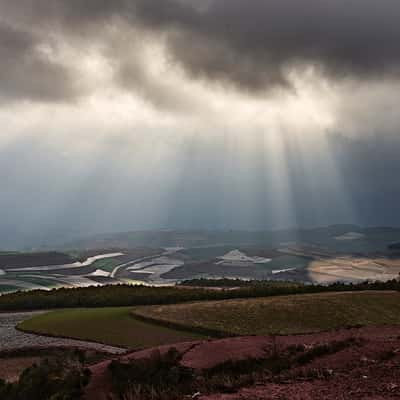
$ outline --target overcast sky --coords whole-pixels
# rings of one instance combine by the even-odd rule
[[[266,229],[346,223],[369,225],[400,225],[399,201],[400,197],[400,110],[400,4],[398,0],[7,0],[0,0],[0,248],[68,237],[76,234],[158,228],[203,229]]]

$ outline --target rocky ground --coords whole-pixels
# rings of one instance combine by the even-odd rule
[[[299,347],[307,354],[313,354],[312,350],[324,345],[331,346],[339,342],[348,343],[345,347],[331,353],[319,354],[317,353],[303,364],[295,364],[274,377],[269,374],[261,375],[256,383],[251,387],[245,387],[233,393],[211,393],[197,394],[196,398],[203,400],[306,400],[314,399],[335,400],[365,399],[369,400],[400,399],[400,327],[369,327],[371,328],[346,329],[316,334],[274,337],[243,337],[218,340],[184,343],[174,346],[182,355],[181,364],[197,371],[211,368],[230,360],[235,361],[250,358],[266,358],[276,353],[285,354],[292,349]],[[104,400],[111,389],[111,382],[108,370],[109,360],[92,367],[92,378],[86,393],[86,400]],[[149,357],[155,349],[127,354],[121,358],[125,360]],[[159,347],[160,352],[166,352],[171,346]]]
[[[40,313],[41,312],[24,312],[22,313],[0,313],[0,378],[11,382],[17,380],[21,372],[35,363],[40,362],[42,353],[58,351],[68,351],[68,349],[77,348],[88,351],[94,354],[99,354],[103,357],[107,357],[107,354],[113,355],[125,353],[125,349],[88,342],[83,341],[49,337],[24,333],[17,330],[16,327],[22,321]]]

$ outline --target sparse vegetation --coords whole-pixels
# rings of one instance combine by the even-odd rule
[[[127,362],[113,361],[109,366],[112,376],[114,389],[119,398],[124,399],[130,398],[146,400],[146,399],[161,400],[175,399],[179,393],[190,393],[192,385],[192,374],[190,370],[180,365],[179,363],[181,356],[177,350],[173,348],[166,353],[162,355],[159,351],[155,351],[150,358],[134,360]]]
[[[295,361],[300,365],[304,365],[312,361],[317,358],[327,355],[334,354],[351,346],[360,344],[360,341],[354,338],[350,338],[350,339],[342,341],[335,341],[331,343],[324,344],[316,346],[301,354],[297,357]]]
[[[176,400],[181,399],[185,396],[191,396],[195,393],[234,392],[240,388],[254,383],[255,372],[259,373],[268,368],[269,359],[248,359],[237,361],[231,361],[218,365],[211,369],[199,371],[195,371],[180,364],[181,355],[176,349],[172,348],[165,355],[156,350],[149,358],[134,360],[128,362],[114,361],[110,364],[109,368],[112,375],[114,394],[118,399],[125,400]]]
[[[395,292],[371,292],[365,292],[312,294],[300,296],[287,296],[252,299],[244,299],[208,302],[200,302],[184,305],[139,307],[135,309],[134,314],[150,322],[157,323],[167,326],[194,331],[222,333],[226,335],[255,335],[278,334],[291,334],[317,332],[343,327],[394,324],[400,324],[400,294]]]
[[[354,345],[358,345],[357,340],[351,338],[346,340],[323,344],[309,349],[300,346],[293,351],[289,348],[281,350],[266,351],[265,356],[257,358],[248,358],[236,360],[229,360],[208,369],[200,370],[194,370],[181,365],[181,354],[173,348],[163,355],[158,351],[154,351],[150,357],[143,359],[136,359],[126,362],[114,361],[110,364],[109,369],[112,375],[114,394],[118,400],[175,400],[191,396],[195,393],[232,393],[238,391],[241,387],[250,386],[259,380],[268,381],[276,380],[287,371],[293,371],[296,367],[300,367],[312,362],[316,358],[335,353]],[[312,370],[301,370],[296,374],[305,374],[309,377],[313,374],[317,374],[320,379],[325,371],[317,371]]]
[[[68,357],[50,359],[46,359],[40,363],[26,369],[21,375],[18,381],[14,383],[10,383],[0,380],[0,399],[15,400],[76,400],[80,399],[83,393],[83,388],[88,384],[90,377],[90,371],[84,367],[84,362],[83,353],[76,352]]]

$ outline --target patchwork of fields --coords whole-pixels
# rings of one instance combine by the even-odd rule
[[[200,302],[196,303],[162,306],[147,306],[132,308],[79,309],[55,311],[23,322],[19,325],[20,329],[43,334],[65,336],[77,339],[88,340],[135,349],[150,347],[162,344],[194,340],[205,336],[243,335],[296,334],[318,332],[344,327],[359,326],[395,325],[400,324],[400,293],[394,292],[323,293],[321,294],[285,296],[251,299]]]
[[[124,276],[122,272],[135,263],[154,258],[164,252],[162,249],[156,249],[140,248],[136,249],[114,252],[101,253],[86,258],[82,261],[75,261],[73,257],[67,258],[68,254],[64,257],[72,262],[65,264],[56,264],[57,260],[48,260],[49,264],[41,264],[39,259],[43,258],[40,253],[32,255],[31,260],[27,256],[29,253],[14,254],[14,260],[4,259],[0,253],[0,294],[12,292],[19,290],[30,290],[37,289],[48,290],[61,287],[83,287],[107,284],[130,283],[136,283],[137,281],[134,276]]]
[[[365,229],[354,226],[336,226],[299,231],[263,232],[199,232],[194,235],[189,232],[141,233],[118,234],[95,243],[99,247],[88,250],[70,250],[63,252],[22,253],[10,252],[0,252],[0,294],[21,290],[42,289],[47,290],[60,287],[80,287],[124,283],[132,284],[139,283],[151,285],[173,285],[180,281],[200,278],[211,279],[225,278],[247,280],[267,280],[327,284],[338,281],[345,282],[358,282],[368,280],[386,281],[397,278],[400,273],[400,254],[392,244],[400,235],[400,230],[391,228],[375,228]],[[140,247],[146,237],[148,245],[163,245],[159,247]]]

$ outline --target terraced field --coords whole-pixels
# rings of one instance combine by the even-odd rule
[[[297,334],[317,332],[349,326],[356,326],[395,325],[400,324],[400,292],[349,292],[347,293],[333,293],[287,296],[263,298],[204,302],[174,305],[141,307],[134,310],[134,314],[146,319],[158,321],[167,326],[186,327],[195,331],[211,332],[216,331],[237,335]]]
[[[400,292],[348,292],[346,293],[335,293],[285,296],[251,299],[200,302],[196,303],[160,306],[154,306],[90,309],[73,309],[56,311],[22,322],[19,327],[27,331],[44,334],[98,342],[133,349],[139,349],[172,343],[195,340],[207,336],[244,335],[295,334],[318,332],[344,327],[361,326],[400,325]]]
[[[3,294],[17,291],[19,288],[17,286],[7,285],[0,284],[0,294]]]
[[[62,287],[82,287],[122,283],[136,283],[136,277],[129,274],[120,277],[122,271],[137,260],[138,262],[144,258],[152,259],[159,255],[160,249],[145,249],[134,249],[121,252],[115,252],[92,255],[97,252],[70,255],[61,253],[22,253],[0,254],[0,294],[22,290],[32,290],[36,289],[47,290]]]

